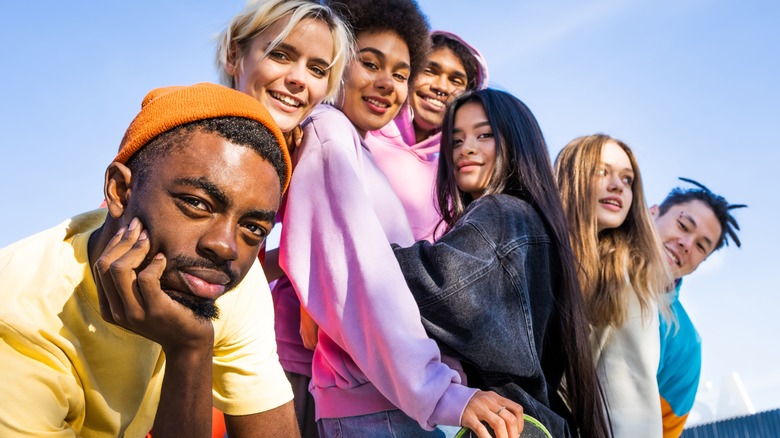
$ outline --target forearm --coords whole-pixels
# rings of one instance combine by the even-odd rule
[[[155,438],[164,437],[209,437],[211,432],[212,382],[212,349],[202,349],[194,352],[174,353],[166,356],[165,372],[158,409],[153,428]]]

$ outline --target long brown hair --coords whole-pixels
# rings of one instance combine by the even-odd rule
[[[452,138],[455,114],[466,102],[478,102],[483,106],[496,141],[496,160],[493,173],[484,194],[504,193],[524,199],[533,206],[547,226],[553,246],[560,259],[560,266],[551,267],[560,277],[560,287],[554,290],[555,303],[560,316],[557,329],[561,336],[561,350],[565,356],[564,375],[567,383],[562,392],[580,436],[597,438],[610,436],[602,397],[588,338],[588,327],[575,268],[576,263],[570,247],[565,215],[557,191],[547,146],[537,121],[526,105],[509,93],[492,89],[464,93],[449,104],[443,123],[440,158],[436,185],[439,206],[448,229],[452,227],[473,200],[470,195],[460,190],[455,182],[452,149]]]
[[[571,246],[579,263],[578,277],[591,324],[597,328],[609,326],[620,327],[626,321],[630,294],[635,294],[643,311],[649,314],[652,303],[657,303],[663,314],[671,317],[664,293],[671,287],[672,277],[644,197],[641,175],[633,152],[624,142],[603,134],[577,137],[563,148],[556,159],[555,168],[558,186],[569,226]],[[634,172],[634,179],[632,185],[633,201],[626,218],[620,226],[598,232],[597,217],[593,207],[597,195],[593,182],[601,161],[602,148],[609,142],[617,144],[627,154]]]

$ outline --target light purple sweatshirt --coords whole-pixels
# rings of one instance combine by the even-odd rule
[[[435,183],[438,166],[438,157],[440,146],[441,134],[437,133],[418,143],[416,142],[412,110],[405,104],[394,120],[380,130],[368,132],[365,142],[372,154],[377,165],[387,177],[391,185],[403,204],[412,229],[415,240],[424,240],[433,241],[435,232],[440,224],[441,215],[438,210],[435,192]],[[484,89],[488,83],[488,71],[486,62],[479,51],[452,33],[441,31],[434,31],[431,35],[442,35],[467,47],[476,61],[478,70],[477,89]],[[435,234],[440,237],[441,229]]]
[[[311,390],[316,402],[316,418],[332,418],[362,415],[399,408],[429,431],[438,424],[459,425],[462,412],[476,390],[460,385],[460,375],[442,362],[438,347],[425,333],[417,306],[407,286],[389,243],[407,246],[414,242],[403,207],[348,118],[335,108],[322,104],[315,109],[304,131],[304,144],[300,149],[288,194],[280,245],[280,262],[305,308],[321,328],[312,368]]]

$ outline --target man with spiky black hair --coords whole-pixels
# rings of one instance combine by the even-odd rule
[[[660,205],[654,205],[650,210],[672,271],[676,279],[675,288],[670,294],[671,310],[676,321],[669,329],[669,323],[662,315],[660,323],[661,353],[657,376],[663,415],[664,438],[680,436],[696,395],[701,371],[701,340],[678,297],[683,277],[693,272],[710,254],[728,244],[730,239],[740,248],[741,243],[736,233],[739,229],[737,221],[732,215],[731,210],[747,207],[743,204],[730,204],[724,197],[714,193],[699,182],[685,178],[679,179],[697,187],[685,189],[678,187],[672,190]]]

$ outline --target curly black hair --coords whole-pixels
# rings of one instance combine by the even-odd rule
[[[714,193],[708,188],[702,184],[694,180],[681,177],[678,179],[696,186],[699,188],[684,189],[677,187],[672,190],[659,206],[659,213],[662,217],[672,206],[683,204],[696,200],[700,201],[707,205],[713,212],[720,224],[722,229],[720,237],[717,241],[713,252],[728,244],[728,237],[740,248],[741,243],[736,233],[740,228],[738,222],[733,216],[730,211],[735,209],[748,207],[744,204],[730,204],[724,197]]]
[[[429,35],[430,27],[428,21],[415,0],[331,0],[327,3],[331,8],[341,15],[351,28],[356,38],[363,32],[394,31],[407,45],[409,50],[411,69],[409,83],[412,84],[417,74],[424,68],[430,47],[430,40]]]
[[[464,67],[467,78],[467,82],[466,91],[475,90],[478,85],[478,66],[473,53],[465,46],[461,43],[445,35],[440,34],[436,34],[431,37],[432,43],[431,51],[434,52],[442,48],[448,48],[458,58]]]

